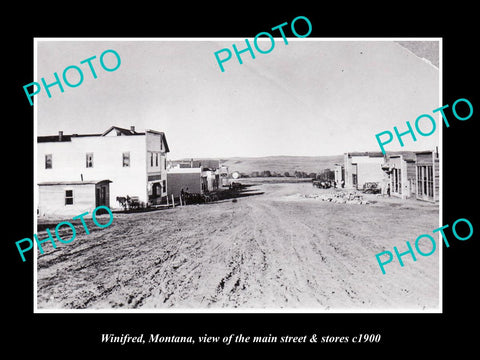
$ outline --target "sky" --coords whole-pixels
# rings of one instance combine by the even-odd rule
[[[43,89],[34,99],[37,116],[37,135],[54,135],[60,130],[66,134],[101,133],[113,125],[126,128],[133,126],[139,131],[150,129],[165,132],[170,149],[169,159],[211,157],[215,158],[284,155],[313,156],[336,155],[351,151],[380,151],[375,134],[398,127],[400,131],[407,129],[406,120],[413,124],[420,114],[432,114],[432,110],[440,107],[439,84],[438,53],[432,62],[424,60],[436,50],[430,43],[411,42],[375,41],[308,39],[288,39],[288,45],[280,38],[275,38],[275,47],[269,54],[261,54],[254,49],[255,60],[247,52],[242,54],[243,65],[234,56],[223,64],[226,72],[221,72],[213,53],[226,47],[231,50],[234,42],[240,50],[245,47],[245,38],[198,40],[169,39],[128,41],[83,39],[79,41],[46,39],[37,39],[37,68],[34,82],[44,77],[47,84],[54,81],[54,71],[61,77],[66,66],[75,65],[83,69],[84,81],[76,88],[65,86],[62,94],[57,86],[50,88],[53,96],[49,99]],[[386,150],[428,150],[438,145],[440,117],[436,113],[437,131],[429,137],[417,136],[417,142],[404,136],[405,148],[395,141],[386,146]],[[113,72],[104,71],[98,62],[101,53],[111,48],[121,56],[121,66]],[[98,77],[94,79],[87,65],[79,62],[95,55],[93,64]],[[105,59],[106,66],[115,66],[113,54],[106,54]],[[74,69],[67,74],[73,84],[76,80]],[[267,50],[270,44],[267,37],[266,42],[259,45]],[[428,48],[427,56],[417,50]]]

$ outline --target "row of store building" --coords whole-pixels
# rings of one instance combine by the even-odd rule
[[[335,182],[344,183],[346,188],[362,190],[369,184],[376,183],[381,189],[382,194],[398,197],[403,199],[412,198],[434,202],[439,201],[439,158],[438,149],[431,151],[414,151],[388,152],[384,155],[380,152],[350,152],[344,154],[344,163],[335,165]]]
[[[183,190],[192,193],[201,194],[218,189],[225,181],[228,175],[228,169],[219,165],[219,160],[209,160],[167,161],[167,154],[170,150],[165,133],[149,129],[139,132],[133,126],[128,129],[112,126],[103,133],[91,134],[75,134],[67,135],[60,131],[57,135],[37,137],[37,155],[36,178],[38,199],[36,212],[40,216],[60,216],[77,215],[86,211],[91,213],[94,208],[102,205],[115,209],[121,209],[121,199],[128,197],[146,206],[158,206],[167,202],[167,197],[178,198]]]
[[[38,203],[37,213],[41,216],[54,215],[77,215],[86,211],[91,213],[94,208],[103,205],[113,208],[121,208],[119,200],[128,196],[148,206],[156,206],[165,203],[167,197],[178,198],[183,190],[193,194],[203,194],[217,189],[221,186],[228,186],[228,169],[220,164],[218,160],[201,160],[167,161],[167,154],[170,150],[164,133],[154,130],[136,131],[133,126],[129,129],[113,126],[99,134],[79,134],[65,135],[60,131],[57,136],[37,136],[37,161],[36,172]],[[346,188],[362,190],[366,183],[377,183],[383,193],[402,198],[415,198],[434,202],[439,200],[439,166],[438,151],[424,151],[422,152],[394,152],[385,154],[370,152],[352,152],[344,154],[344,163],[335,165],[335,180],[339,183],[344,182]]]

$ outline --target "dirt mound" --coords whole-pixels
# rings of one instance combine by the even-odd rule
[[[362,195],[354,191],[329,191],[324,193],[315,193],[313,194],[299,195],[306,198],[310,198],[319,200],[345,204],[359,204],[363,205],[370,204],[370,201],[364,200]]]

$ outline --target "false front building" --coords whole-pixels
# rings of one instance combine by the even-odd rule
[[[391,196],[398,197],[404,199],[414,197],[416,193],[417,183],[415,165],[416,157],[414,152],[408,151],[401,152],[398,152],[394,154],[388,154],[385,158],[385,162],[382,166],[383,171],[388,175],[388,183],[390,187],[390,192]]]
[[[171,161],[167,170],[168,182],[168,194],[173,195],[175,199],[180,196],[182,189],[192,194],[204,194],[209,192],[218,190],[220,181],[220,164],[219,160],[205,159],[192,160],[183,160]],[[224,168],[223,173],[227,172],[228,176],[228,169]]]
[[[439,157],[438,148],[434,151],[422,151],[416,152],[416,170],[417,186],[416,199],[433,202],[437,202],[440,198],[439,183],[440,176],[439,163]]]
[[[155,205],[160,203],[167,193],[166,155],[169,149],[164,133],[152,130],[137,132],[134,127],[126,129],[113,126],[101,134],[81,134],[65,135],[61,132],[54,136],[38,136],[37,141],[37,179],[39,195],[38,211],[40,216],[51,215],[69,215],[74,212],[78,216],[80,210],[91,212],[96,206],[105,205],[114,208],[121,208],[117,198],[131,196],[146,204]],[[45,196],[47,192],[54,193],[57,196]],[[88,184],[90,184],[94,194],[90,194]]]
[[[384,161],[384,155],[380,152],[350,152],[344,154],[344,164],[343,168],[335,166],[336,172],[342,172],[344,179],[346,188],[362,190],[364,185],[367,183],[376,183],[381,184],[385,181],[385,176],[382,170],[382,165]],[[336,175],[336,179],[341,177]]]

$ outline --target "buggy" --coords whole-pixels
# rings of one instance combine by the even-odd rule
[[[368,182],[363,185],[363,193],[365,193],[376,194],[381,193],[381,188],[379,187],[379,183],[375,182]]]

